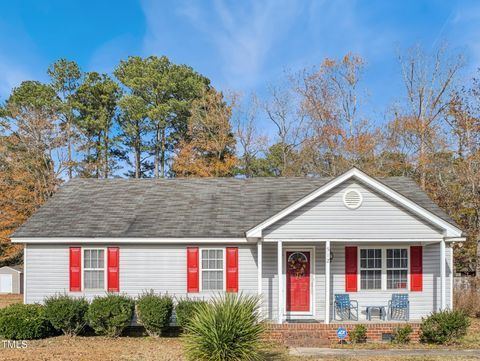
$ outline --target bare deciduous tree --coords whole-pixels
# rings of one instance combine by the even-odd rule
[[[456,77],[463,65],[463,59],[461,55],[448,56],[447,49],[444,45],[437,49],[431,57],[418,46],[408,50],[405,54],[400,54],[399,58],[406,92],[406,105],[400,117],[400,121],[404,120],[407,124],[404,128],[411,146],[417,165],[421,188],[426,189],[426,172],[429,156],[429,149],[434,143],[439,127],[439,123],[444,117],[450,102],[450,94],[453,89]]]

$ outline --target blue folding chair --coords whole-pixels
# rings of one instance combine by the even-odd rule
[[[391,300],[389,300],[388,305],[388,320],[404,320],[409,321],[409,295],[407,294],[394,293]]]
[[[340,318],[340,320],[358,320],[358,302],[354,300],[350,300],[349,294],[335,294],[334,309],[334,320],[336,320],[337,314]],[[355,310],[355,314],[352,313],[352,310]]]

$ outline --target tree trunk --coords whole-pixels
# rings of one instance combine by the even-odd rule
[[[480,239],[478,239],[477,242],[476,262],[476,278],[479,279],[480,279]]]
[[[100,178],[100,174],[101,150],[101,138],[100,133],[97,137],[96,149],[96,153],[95,155],[96,159],[95,160],[95,164],[96,178]]]
[[[165,152],[166,154],[165,145],[166,147],[165,141],[166,143],[165,136],[165,129],[164,127],[161,131],[161,175],[160,175],[163,179],[165,176]]]
[[[68,175],[69,179],[72,179],[73,175],[72,165],[71,146],[71,130],[70,123],[67,123],[67,128],[68,126],[67,133],[67,151],[68,171]]]
[[[480,280],[480,212],[478,208],[477,208],[476,212],[477,218],[476,216],[477,221],[477,225],[476,230],[477,228],[477,234],[476,238],[477,242],[476,257],[476,278]]]
[[[154,150],[154,176],[155,178],[159,178],[159,161],[160,155],[159,157],[160,145],[160,130],[159,125],[156,130],[156,138]]]
[[[104,141],[104,178],[108,178],[109,174],[109,155],[108,157],[109,151],[109,141],[108,132],[105,132]]]
[[[425,153],[425,130],[422,123],[421,137],[420,139],[419,160],[420,179],[420,183],[422,190],[426,190],[426,181],[425,160],[424,161]]]
[[[138,126],[137,128],[134,151],[135,153],[135,178],[141,178],[141,136],[140,131]]]

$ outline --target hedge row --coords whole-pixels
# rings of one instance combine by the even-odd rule
[[[97,297],[89,304],[84,298],[74,298],[67,295],[59,295],[45,299],[45,305],[34,304],[27,305],[15,304],[0,310],[0,335],[7,339],[21,340],[43,338],[54,335],[60,332],[70,336],[78,335],[88,326],[92,328],[96,334],[112,337],[118,337],[131,322],[135,307],[137,308],[138,322],[144,326],[150,336],[160,336],[169,325],[174,307],[173,301],[171,297],[150,292],[139,297],[136,302],[131,298],[123,295],[109,294],[103,297]],[[225,298],[219,310],[227,310],[226,316],[221,311],[218,316],[204,301],[197,301],[186,299],[179,301],[175,308],[177,325],[188,331],[195,325],[200,326],[204,320],[198,317],[203,312],[204,318],[210,321],[221,318],[213,323],[218,326],[225,317],[238,321],[240,317],[236,314],[237,309],[256,309],[257,305],[253,300],[240,298],[239,299]],[[421,330],[421,341],[427,343],[447,344],[454,343],[466,334],[470,321],[463,311],[445,311],[434,313],[422,321]],[[399,329],[395,338],[398,343],[408,342],[411,329]],[[240,314],[245,314],[247,320],[253,312],[248,311]],[[214,300],[213,305],[221,304]]]
[[[83,298],[76,298],[66,295],[58,295],[45,299],[45,305],[35,304],[31,305],[15,304],[0,310],[0,335],[8,339],[20,340],[44,338],[60,333],[70,336],[75,336],[85,331],[88,326],[97,334],[112,337],[118,337],[130,325],[136,306],[139,323],[144,326],[148,334],[152,336],[159,336],[168,327],[174,308],[173,299],[166,295],[159,295],[152,292],[141,295],[135,302],[132,298],[123,295],[109,294],[103,297],[96,297],[90,304]],[[184,328],[193,317],[197,306],[204,302],[185,299],[178,302],[176,309],[178,325]]]

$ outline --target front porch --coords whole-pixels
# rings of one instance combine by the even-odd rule
[[[434,311],[452,307],[452,280],[453,252],[444,239],[418,241],[414,239],[396,240],[281,240],[266,239],[257,241],[258,292],[263,300],[265,317],[274,323],[290,325],[284,327],[324,329],[318,325],[331,324],[336,328],[344,324],[352,326],[357,323],[376,325],[389,328],[406,321],[415,322]],[[405,320],[396,318],[379,320],[378,309],[374,309],[371,321],[367,320],[366,306],[383,306],[389,312],[388,304],[394,294],[407,294],[409,305],[408,316]],[[339,317],[335,311],[335,297],[339,294],[347,294],[351,300],[358,302],[358,313],[351,318]],[[420,253],[421,263],[416,265],[412,261],[412,249]],[[348,248],[355,249],[355,257],[348,256]],[[420,281],[414,277],[419,271],[421,286],[412,287]],[[292,260],[301,261],[295,266]]]

